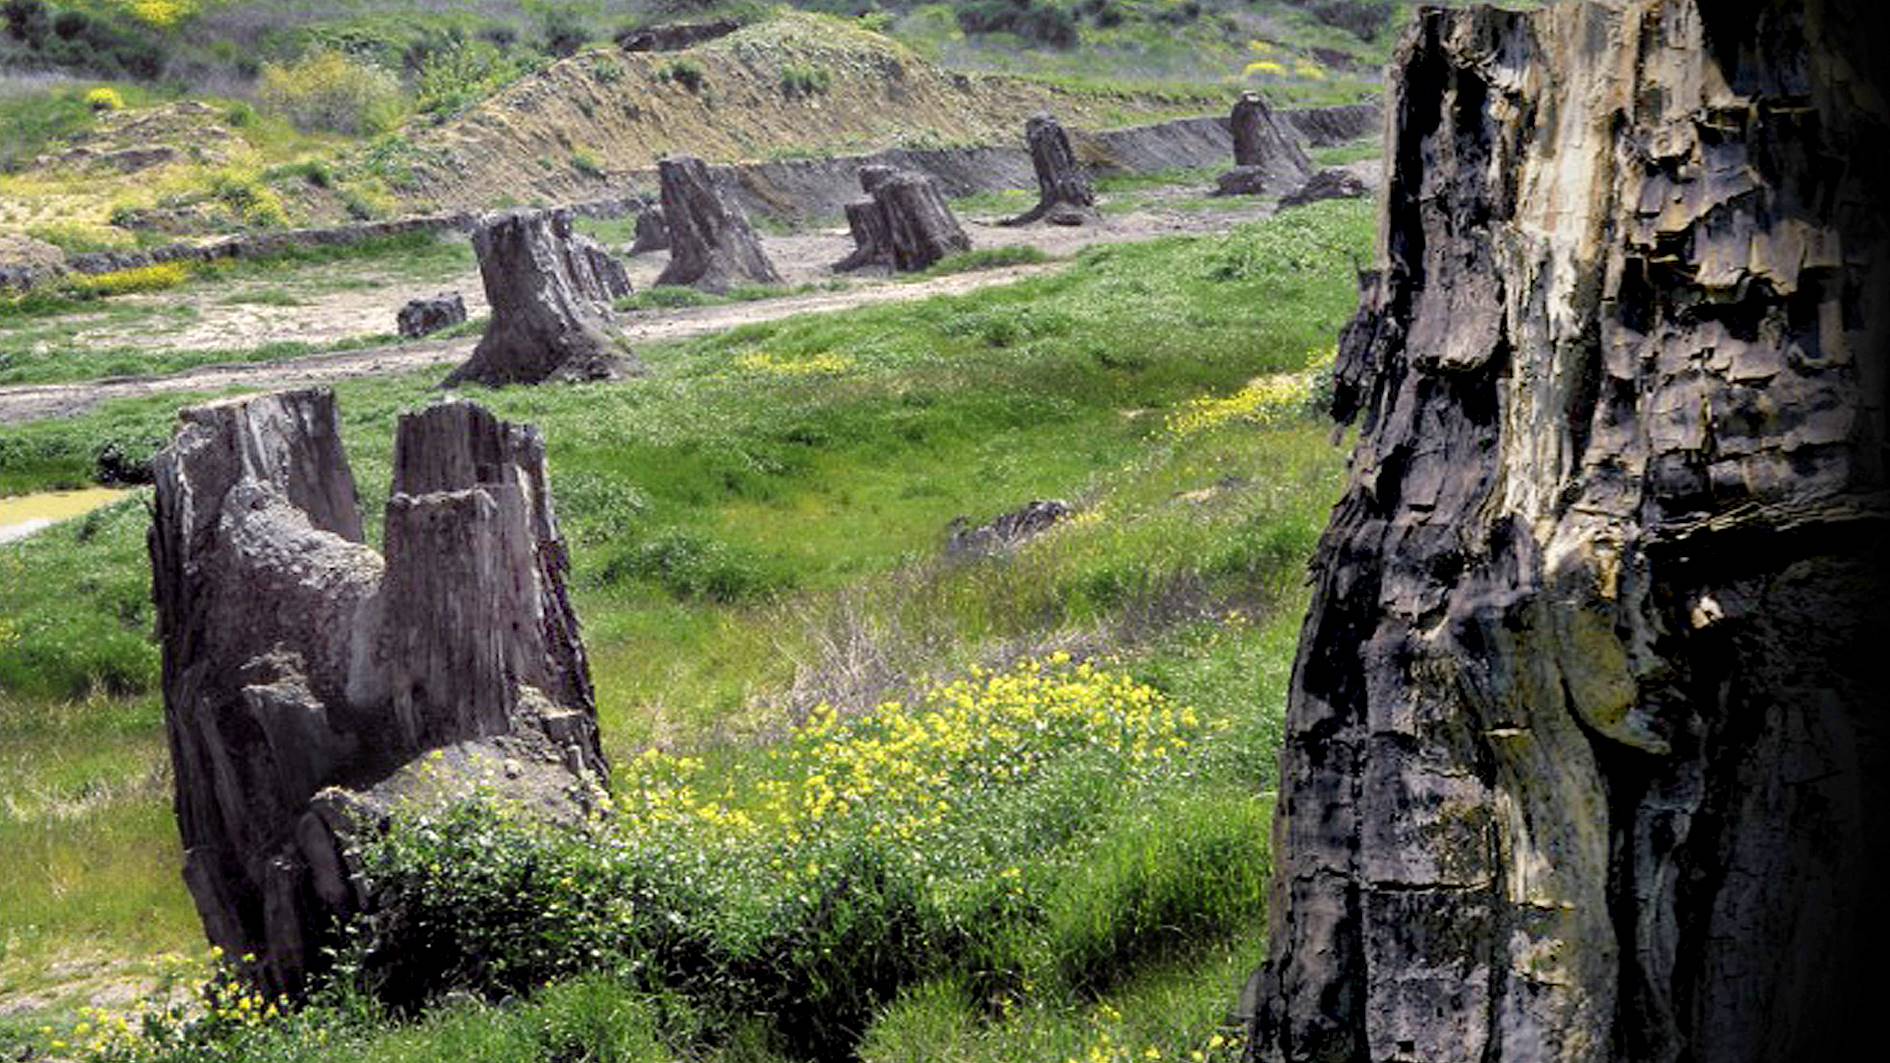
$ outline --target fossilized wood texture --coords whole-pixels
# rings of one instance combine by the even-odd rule
[[[719,189],[703,160],[691,157],[661,159],[658,166],[662,210],[670,241],[670,261],[656,283],[660,285],[687,285],[713,292],[726,292],[739,283],[776,284],[783,282],[740,207]]]
[[[1233,135],[1235,168],[1217,178],[1217,195],[1245,195],[1278,194],[1291,191],[1304,185],[1313,172],[1312,164],[1290,127],[1277,119],[1258,93],[1248,92],[1240,96],[1231,112],[1230,127]]]
[[[932,180],[924,174],[881,166],[862,167],[859,181],[870,198],[847,204],[846,216],[857,247],[848,257],[835,265],[835,270],[844,271],[882,264],[898,271],[921,271],[948,255],[969,250],[972,243]]]
[[[473,403],[448,403],[400,418],[383,556],[367,545],[333,398],[327,391],[304,391],[222,402],[184,411],[176,437],[154,460],[156,493],[150,547],[163,665],[162,684],[187,882],[210,939],[231,955],[258,954],[260,979],[273,990],[297,992],[316,968],[339,920],[373,903],[348,868],[346,839],[361,823],[381,818],[403,797],[449,796],[481,783],[556,815],[576,814],[605,773],[584,649],[564,585],[567,563],[546,484],[543,442],[533,429],[501,422]]]
[[[407,338],[419,338],[467,320],[467,314],[463,298],[457,291],[411,300],[397,312],[397,329],[400,336]]]
[[[1555,5],[1535,13],[1423,10],[1395,60],[1379,262],[1342,344],[1334,413],[1362,424],[1349,484],[1321,542],[1290,696],[1276,827],[1269,961],[1258,983],[1256,1055],[1267,1060],[1768,1060],[1840,1058],[1880,959],[1885,838],[1885,603],[1886,209],[1890,124],[1862,57],[1872,10],[1836,0],[1636,0]]]
[[[1039,187],[1040,197],[1038,204],[1026,213],[998,222],[1006,226],[1019,226],[1043,220],[1062,225],[1082,225],[1097,220],[1094,190],[1088,174],[1076,158],[1067,134],[1058,121],[1046,112],[1031,117],[1026,124],[1026,141]]]
[[[1334,168],[1321,169],[1295,190],[1281,197],[1279,207],[1284,210],[1334,198],[1363,198],[1370,195],[1371,191],[1360,177],[1346,170]]]
[[[637,215],[633,242],[629,250],[630,254],[637,255],[660,250],[669,250],[670,239],[660,206],[644,206]]]
[[[552,380],[596,380],[641,372],[642,368],[607,317],[610,300],[630,292],[625,267],[589,238],[573,233],[570,213],[518,210],[486,216],[471,236],[491,314],[490,323],[471,357],[445,379],[448,386],[469,382],[494,386],[541,383]]]

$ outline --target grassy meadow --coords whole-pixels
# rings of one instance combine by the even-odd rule
[[[1315,413],[1320,363],[1354,303],[1352,261],[1370,250],[1368,203],[1320,204],[1227,234],[1090,249],[1063,271],[961,296],[784,320],[639,351],[651,374],[619,383],[470,392],[498,414],[542,428],[598,695],[617,811],[575,835],[549,836],[481,804],[406,825],[365,857],[404,900],[396,917],[356,937],[344,974],[316,1006],[278,1018],[230,993],[207,1009],[167,1011],[149,995],[142,1038],[77,1008],[101,994],[122,1013],[134,997],[199,977],[200,930],[178,875],[145,554],[146,493],[0,550],[0,848],[17,872],[0,880],[0,1000],[33,1000],[28,1016],[0,1019],[0,1042],[122,1059],[1228,1059],[1237,1051],[1227,1013],[1261,946],[1273,760],[1310,551],[1340,484],[1344,454]],[[0,429],[0,492],[16,494],[90,480],[107,446],[135,461],[163,443],[182,397],[116,403],[77,417]],[[367,514],[385,505],[395,417],[438,396],[435,374],[337,386],[345,437]],[[1041,537],[992,556],[952,557],[943,548],[954,517],[981,523],[1039,497],[1067,499],[1077,514]],[[481,955],[415,999],[395,958],[433,949]]]

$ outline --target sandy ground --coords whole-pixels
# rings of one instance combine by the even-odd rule
[[[142,337],[148,349],[248,351],[266,343],[291,340],[318,346],[389,333],[396,310],[412,297],[456,290],[465,295],[470,315],[484,314],[485,305],[476,270],[441,281],[398,280],[386,274],[362,273],[345,289],[298,295],[294,306],[241,302],[245,287],[215,288],[195,297],[196,318],[177,329]],[[73,415],[106,401],[159,394],[303,387],[368,376],[400,374],[452,365],[469,356],[475,337],[371,347],[274,361],[211,365],[160,376],[123,377],[78,384],[0,386],[0,425]],[[963,293],[1065,268],[1064,262],[963,273],[915,283],[859,274],[845,275],[846,288],[735,304],[619,314],[619,319],[632,343],[678,340],[788,316]],[[1221,232],[1272,213],[1267,202],[1258,200],[1214,210],[1174,209],[1163,202],[1201,196],[1206,189],[1178,187],[1141,193],[1141,208],[1080,227],[1002,228],[990,217],[967,216],[962,219],[975,248],[1029,245],[1061,259],[1096,244],[1143,241],[1167,235]],[[845,229],[833,229],[764,238],[765,247],[791,287],[835,281],[831,266],[852,248]],[[668,257],[657,252],[628,260],[632,281],[639,290],[651,286]],[[123,344],[127,339],[104,328],[80,336],[82,343]],[[247,279],[241,285],[262,290],[269,282]],[[128,298],[162,300],[163,294]]]

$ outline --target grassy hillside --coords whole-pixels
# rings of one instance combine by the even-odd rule
[[[206,232],[368,218],[444,204],[478,207],[595,195],[616,175],[676,150],[722,161],[1014,139],[1022,116],[1047,106],[1078,125],[1103,126],[1224,110],[1235,89],[1257,86],[1280,102],[1348,102],[1374,94],[1395,18],[1384,0],[1180,0],[986,0],[880,7],[813,2],[818,15],[757,4],[434,2],[288,4],[274,0],[8,0],[0,14],[0,227],[74,252],[125,247]],[[610,38],[631,26],[726,17],[748,24],[739,34],[680,53],[624,53]]]
[[[1353,302],[1352,260],[1368,246],[1368,205],[1322,204],[1230,235],[1091,250],[1068,271],[962,297],[779,322],[642,352],[652,376],[614,384],[478,393],[496,412],[544,429],[621,810],[577,843],[499,829],[401,832],[373,857],[382,874],[411,881],[408,928],[453,926],[508,963],[457,979],[472,994],[396,1027],[355,991],[289,1020],[256,1020],[232,998],[177,1036],[215,1042],[224,1058],[551,1058],[579,1043],[607,1058],[789,1059],[857,1043],[865,1059],[932,1059],[940,1043],[965,1059],[1230,1056],[1221,1021],[1255,953],[1273,748],[1302,596],[1302,566],[1340,481],[1341,454],[1310,410],[1320,357]],[[152,957],[195,952],[196,924],[176,874],[139,499],[0,551],[0,847],[31,872],[0,881],[0,1001],[35,1003],[7,1035],[40,1045],[98,1036],[98,1019],[62,1011],[95,996],[115,1001],[190,963]],[[178,398],[162,398],[0,432],[0,474],[15,491],[58,480],[112,439],[143,447],[166,434]],[[356,383],[339,389],[345,433],[369,514],[384,504],[394,416],[431,396],[432,377]],[[955,515],[979,522],[1041,496],[1072,500],[1079,516],[1016,551],[978,560],[944,557],[944,530]],[[660,905],[533,935],[506,911],[620,912],[594,902],[630,883]],[[567,873],[518,881],[461,877],[526,856]],[[905,734],[905,766],[862,759]],[[910,737],[932,710],[950,724],[936,741]]]

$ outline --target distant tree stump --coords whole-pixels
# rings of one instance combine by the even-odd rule
[[[516,209],[486,217],[472,235],[492,319],[471,358],[446,378],[447,387],[472,381],[493,386],[539,383],[550,380],[595,380],[642,372],[624,339],[608,321],[606,307],[618,285],[627,295],[628,279],[623,267],[593,242],[572,233],[568,214]]]
[[[1282,210],[1324,200],[1338,198],[1364,198],[1371,194],[1370,188],[1356,175],[1343,169],[1327,168],[1314,175],[1296,190],[1281,197],[1279,205]]]
[[[163,665],[162,682],[186,879],[210,940],[233,956],[256,953],[256,978],[271,992],[298,992],[317,969],[340,921],[372,905],[371,887],[350,872],[349,839],[406,800],[453,800],[483,786],[558,819],[580,815],[605,773],[585,652],[564,586],[567,564],[546,481],[543,441],[531,427],[507,424],[470,402],[446,403],[400,418],[382,556],[367,545],[332,393],[321,389],[226,401],[184,411],[176,437],[154,460],[155,509],[149,541]]]
[[[1026,127],[1026,141],[1040,189],[1040,202],[1024,214],[998,222],[1005,226],[1020,226],[1042,220],[1061,225],[1081,225],[1097,220],[1094,190],[1088,175],[1077,160],[1067,134],[1055,118],[1044,112],[1029,118]]]
[[[630,255],[638,255],[671,248],[667,225],[660,207],[652,205],[643,208],[637,216],[633,242],[629,250]]]
[[[1301,188],[1312,173],[1312,164],[1289,127],[1277,119],[1258,92],[1241,93],[1233,109],[1230,122],[1234,143],[1235,167],[1217,179],[1217,196],[1274,194]]]
[[[726,292],[739,283],[778,284],[783,281],[762,248],[760,240],[740,208],[720,191],[707,167],[700,158],[678,157],[659,161],[662,210],[670,238],[670,262],[657,281],[657,285],[686,285],[717,293]]]
[[[846,204],[846,215],[857,249],[834,268],[843,271],[884,264],[900,271],[923,270],[949,254],[970,250],[971,242],[932,180],[924,174],[881,166],[868,166],[861,169],[860,182],[871,197]]]
[[[457,291],[411,300],[397,312],[397,332],[403,338],[419,338],[467,320],[467,314],[463,298]]]

